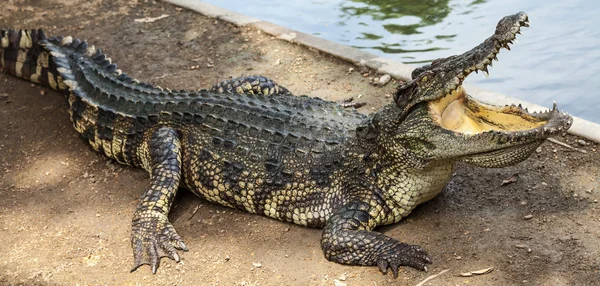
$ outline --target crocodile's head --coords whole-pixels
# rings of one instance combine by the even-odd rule
[[[412,73],[413,80],[399,87],[394,97],[395,104],[391,105],[394,115],[379,120],[392,120],[395,131],[388,130],[394,138],[394,143],[418,158],[429,160],[436,159],[465,161],[476,165],[488,167],[500,167],[516,163],[525,159],[548,137],[565,131],[571,126],[572,120],[570,116],[558,111],[555,104],[552,110],[540,113],[532,112],[515,105],[497,106],[482,103],[469,96],[462,86],[463,80],[474,71],[482,71],[487,74],[487,67],[492,63],[501,48],[508,48],[521,28],[529,25],[527,14],[521,13],[505,17],[498,23],[495,33],[478,46],[461,55],[436,60],[429,65],[417,69]]]

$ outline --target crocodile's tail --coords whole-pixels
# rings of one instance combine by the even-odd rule
[[[15,76],[56,89],[59,89],[58,71],[50,53],[46,48],[47,38],[45,34],[41,29],[37,30],[24,30],[0,29],[0,66],[9,73]]]

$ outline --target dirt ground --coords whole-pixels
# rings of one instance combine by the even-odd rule
[[[121,166],[94,152],[71,127],[64,98],[52,91],[0,73],[0,285],[390,285],[413,285],[445,269],[450,270],[431,280],[428,285],[598,285],[600,278],[600,146],[566,135],[556,139],[588,152],[582,153],[547,142],[528,160],[510,168],[484,169],[459,165],[451,183],[438,197],[422,205],[404,222],[378,230],[408,243],[419,244],[429,251],[434,261],[428,273],[402,267],[399,279],[383,275],[374,267],[348,267],[324,260],[319,243],[320,231],[277,221],[208,203],[185,191],[180,192],[170,215],[171,221],[190,249],[179,264],[164,258],[156,275],[152,275],[148,266],[129,274],[133,262],[130,244],[130,220],[140,195],[148,183],[148,175],[142,170]],[[0,27],[45,28],[50,35],[71,35],[86,39],[105,50],[124,71],[142,80],[173,88],[198,89],[232,76],[260,74],[274,79],[297,94],[308,94],[334,100],[354,96],[370,104],[361,111],[369,112],[387,102],[396,82],[383,87],[370,86],[369,79],[377,74],[305,48],[275,39],[256,30],[241,28],[160,2],[146,1],[30,0],[5,0],[0,7]],[[488,268],[494,267],[490,274],[461,278],[461,273]],[[133,20],[163,15],[170,16],[152,23],[138,23]],[[517,181],[503,186],[502,181],[516,174]]]

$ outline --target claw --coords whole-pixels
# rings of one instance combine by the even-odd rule
[[[400,267],[399,265],[395,265],[393,264],[391,268],[392,269],[393,277],[396,278],[398,277],[399,271],[399,267]]]
[[[389,266],[388,262],[385,260],[379,260],[377,264],[378,264],[378,268],[383,274],[387,274],[387,270]]]
[[[188,247],[186,245],[183,241],[180,241],[178,246],[177,248],[183,251],[189,251]]]
[[[426,256],[425,259],[427,263],[432,264],[432,259],[428,256]],[[427,269],[424,270],[427,271]],[[426,269],[426,266],[425,267]]]

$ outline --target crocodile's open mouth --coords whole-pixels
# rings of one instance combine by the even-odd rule
[[[473,72],[482,72],[488,77],[488,66],[491,66],[493,60],[497,60],[497,55],[502,48],[510,50],[510,46],[516,39],[516,35],[520,33],[521,28],[530,26],[527,14],[520,13],[515,15],[507,17],[500,21],[495,35],[487,40],[481,45],[457,58],[442,59],[439,63],[435,62],[431,65],[454,62],[450,65],[458,66],[465,63],[461,58],[474,60],[473,62],[463,68],[450,82],[447,93],[441,97],[429,101],[428,106],[431,117],[442,128],[465,135],[486,134],[492,133],[511,139],[525,135],[529,136],[534,134],[545,135],[551,135],[569,128],[572,122],[571,117],[558,111],[555,104],[552,110],[545,112],[530,112],[519,105],[496,106],[482,103],[469,96],[462,86],[464,79]]]
[[[492,131],[513,132],[524,131],[537,128],[547,124],[550,119],[548,116],[540,116],[544,113],[530,113],[519,106],[507,106],[499,107],[482,103],[469,96],[461,86],[444,97],[435,101],[429,102],[430,115],[442,128],[456,132],[466,134],[475,134]]]

